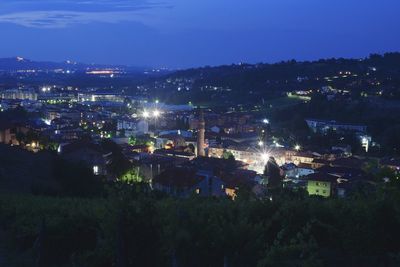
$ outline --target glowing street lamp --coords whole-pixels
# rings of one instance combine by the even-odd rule
[[[150,113],[148,111],[144,111],[143,113],[143,117],[146,118],[150,117]]]
[[[296,151],[300,151],[301,150],[301,146],[299,145],[295,145],[295,147],[294,147]]]
[[[266,163],[269,161],[270,156],[271,155],[267,153],[263,153],[262,152],[261,157],[265,164]]]
[[[263,123],[265,124],[269,124],[269,120],[265,118],[264,120],[263,118]]]
[[[153,116],[154,118],[158,118],[160,115],[160,111],[158,110],[154,110],[153,112]]]
[[[258,143],[258,144],[260,147],[264,145],[264,142],[260,140]]]

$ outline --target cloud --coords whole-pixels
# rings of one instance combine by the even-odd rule
[[[6,13],[3,11],[0,15],[0,23],[11,23],[26,27],[41,28],[62,28],[78,24],[101,23],[117,23],[127,21],[134,21],[146,24],[153,24],[150,19],[151,15],[151,10],[172,7],[165,3],[155,2],[151,2],[143,0],[104,0],[88,1],[75,0],[71,1],[59,0],[48,0],[36,1],[35,6],[30,2],[19,0],[13,0],[13,2],[3,2],[2,5],[8,8]]]

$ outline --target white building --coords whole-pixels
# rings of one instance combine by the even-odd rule
[[[30,89],[9,89],[11,90],[6,90],[0,93],[0,98],[4,99],[23,100],[28,100],[37,101],[38,95],[34,90]]]
[[[143,120],[118,120],[117,125],[117,130],[120,131],[124,130],[125,132],[125,136],[137,135],[141,135],[149,133],[149,125],[147,121]]]

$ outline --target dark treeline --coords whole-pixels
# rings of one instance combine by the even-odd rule
[[[114,266],[312,266],[398,266],[400,262],[400,192],[397,185],[384,185],[368,196],[361,191],[350,199],[322,199],[308,197],[301,192],[281,194],[272,200],[257,200],[244,193],[240,194],[237,200],[200,198],[174,199],[148,192],[147,186],[115,186],[109,190],[105,198],[84,199],[80,198],[58,198],[24,195],[0,195],[0,220],[8,253],[9,266]]]

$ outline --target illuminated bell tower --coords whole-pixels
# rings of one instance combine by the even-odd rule
[[[197,143],[197,156],[200,157],[204,157],[205,155],[205,148],[204,150],[205,142],[205,123],[203,111],[200,108],[199,110],[199,119],[198,124]]]

